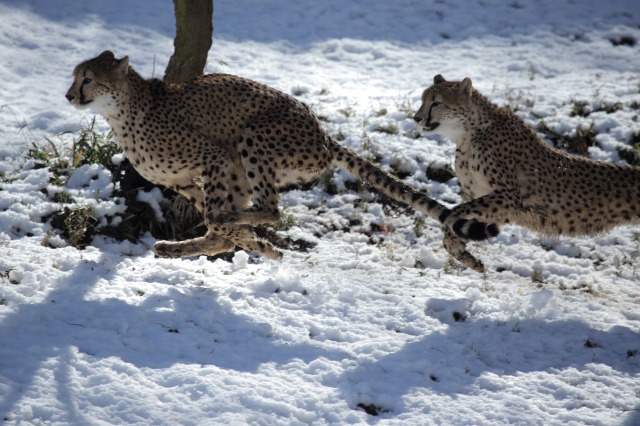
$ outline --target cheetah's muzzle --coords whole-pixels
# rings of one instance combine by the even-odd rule
[[[432,131],[436,129],[440,124],[441,123],[435,122],[436,123],[431,122],[433,123],[428,123],[424,128],[429,131]]]

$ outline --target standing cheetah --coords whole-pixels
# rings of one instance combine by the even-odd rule
[[[570,155],[548,145],[519,118],[505,108],[498,107],[472,88],[471,80],[467,77],[461,82],[448,82],[440,75],[436,75],[432,86],[423,92],[421,105],[414,118],[427,134],[441,134],[456,143],[455,169],[462,188],[473,199],[454,208],[451,215],[457,218],[473,218],[499,224],[511,222],[548,235],[594,235],[623,224],[640,224],[640,169],[613,164]],[[464,250],[464,241],[448,231],[444,242],[450,252]],[[465,265],[481,270],[471,261]]]
[[[331,165],[345,169],[391,197],[408,204],[433,218],[447,217],[450,210],[424,194],[416,191],[333,141],[321,127],[316,117],[308,107],[294,98],[262,84],[235,76],[222,74],[205,75],[183,84],[168,84],[156,79],[145,80],[128,65],[128,56],[117,60],[111,51],[105,51],[97,57],[78,64],[73,73],[74,80],[65,97],[78,109],[89,108],[103,115],[113,130],[114,136],[137,171],[149,181],[171,188],[191,200],[202,214],[208,231],[205,236],[179,242],[160,241],[153,246],[159,256],[170,257],[213,255],[231,250],[236,246],[277,259],[281,258],[281,253],[269,243],[257,237],[253,227],[258,224],[276,222],[280,217],[277,188],[285,185],[312,181]],[[497,226],[466,219],[445,224],[462,240],[481,240],[497,234]],[[462,261],[471,256],[463,249],[452,254]]]

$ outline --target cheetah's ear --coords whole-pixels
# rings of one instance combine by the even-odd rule
[[[103,51],[98,57],[99,58],[112,59],[116,58],[115,57],[112,51],[106,50],[107,51]]]
[[[472,93],[472,83],[471,79],[467,77],[467,78],[463,79],[461,83],[459,85],[459,89],[465,96],[470,97]]]
[[[438,84],[446,81],[444,77],[440,74],[434,76],[433,80],[434,84]]]
[[[115,64],[117,72],[122,75],[126,76],[128,72],[129,62],[128,56],[124,56],[124,57],[118,60],[115,60],[114,64]]]

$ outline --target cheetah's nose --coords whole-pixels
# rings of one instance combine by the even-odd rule
[[[64,96],[70,102],[76,98],[71,89],[70,88]]]
[[[418,124],[421,120],[421,118],[416,115],[415,114],[413,118]]]

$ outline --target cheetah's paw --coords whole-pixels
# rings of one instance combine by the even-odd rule
[[[154,251],[156,252],[156,256],[162,258],[178,258],[183,256],[181,248],[181,245],[175,242],[163,241],[159,241],[154,244]]]

